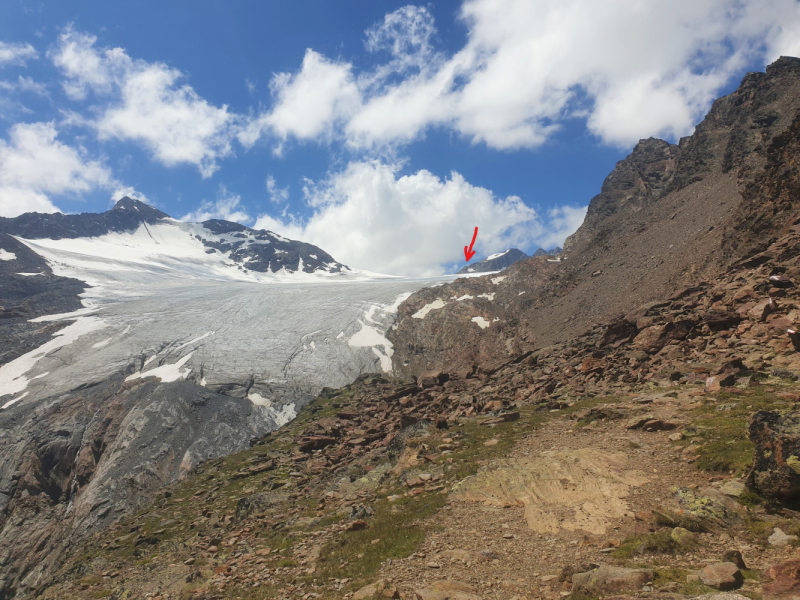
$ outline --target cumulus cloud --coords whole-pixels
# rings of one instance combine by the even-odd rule
[[[472,142],[498,149],[530,148],[544,144],[566,119],[585,118],[589,131],[607,144],[626,147],[649,135],[673,138],[688,134],[723,86],[752,61],[771,61],[780,54],[800,54],[800,10],[795,0],[677,0],[667,3],[644,3],[631,0],[612,0],[602,3],[591,0],[466,0],[459,16],[468,29],[466,45],[449,57],[434,49],[435,26],[426,8],[409,6],[395,10],[366,32],[365,48],[373,52],[387,52],[388,61],[358,74],[349,63],[333,61],[309,49],[297,74],[281,73],[272,81],[276,102],[248,131],[250,145],[265,131],[283,141],[290,138],[328,142],[334,134],[359,149],[412,142],[432,127],[447,127]]]
[[[84,150],[70,147],[57,140],[57,132],[53,123],[19,123],[10,128],[8,141],[0,139],[0,216],[13,217],[28,211],[57,212],[57,208],[51,201],[50,197],[55,195],[87,193],[97,188],[106,188],[117,185],[108,169],[100,162],[89,158]]]
[[[43,84],[35,81],[30,77],[18,76],[17,81],[0,81],[0,89],[7,91],[28,92],[43,96],[48,96],[47,87]]]
[[[284,188],[279,187],[274,177],[271,174],[266,177],[266,187],[270,201],[274,203],[279,203],[286,202],[289,197],[289,191],[288,187]]]
[[[202,222],[212,219],[217,219],[238,222],[246,225],[252,223],[253,219],[240,205],[241,199],[239,195],[230,194],[224,186],[220,186],[220,197],[215,201],[203,200],[197,209],[183,216],[180,220],[195,222]]]
[[[10,43],[0,41],[0,67],[11,65],[24,65],[29,60],[36,59],[39,55],[32,45],[28,43]]]
[[[281,73],[275,75],[269,85],[275,101],[272,110],[254,120],[237,135],[242,144],[248,147],[255,143],[263,131],[268,131],[281,140],[285,140],[290,136],[300,140],[330,138],[335,126],[353,114],[360,104],[360,93],[353,78],[351,65],[330,60],[309,48],[305,54],[300,70],[297,74]]]
[[[562,208],[551,214],[553,226],[517,197],[498,198],[490,190],[472,185],[455,171],[444,180],[423,169],[411,175],[398,176],[398,167],[377,162],[353,162],[344,170],[319,183],[308,182],[304,192],[313,214],[306,220],[260,215],[255,226],[318,245],[349,266],[373,271],[406,275],[429,275],[442,273],[446,267],[463,259],[463,246],[469,244],[475,225],[480,227],[475,247],[481,256],[514,246],[528,247],[532,244],[563,240],[580,223],[573,217],[586,209]]]
[[[65,76],[64,89],[72,99],[85,99],[90,92],[111,98],[93,123],[100,139],[130,140],[142,144],[156,160],[167,166],[182,164],[195,164],[203,177],[209,177],[219,168],[217,160],[232,153],[230,141],[234,135],[235,115],[228,112],[227,106],[215,107],[198,95],[191,86],[179,83],[183,77],[182,73],[163,64],[131,59],[121,48],[101,49],[96,47],[96,37],[68,28],[63,31],[55,48],[48,54]]]
[[[112,204],[125,197],[132,198],[153,206],[154,203],[144,194],[135,189],[134,187],[120,184],[118,184],[112,192],[110,200]]]

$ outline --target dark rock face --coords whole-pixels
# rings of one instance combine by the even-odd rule
[[[763,496],[783,500],[792,500],[800,498],[800,412],[782,414],[770,411],[759,411],[752,416],[748,428],[748,435],[755,446],[753,467],[748,477],[748,486]]]
[[[319,270],[336,273],[347,270],[346,266],[338,262],[326,252],[311,244],[287,239],[266,230],[254,230],[239,224],[218,220],[210,220],[202,223],[203,227],[218,236],[222,234],[231,234],[223,239],[210,237],[196,236],[211,251],[230,252],[229,258],[250,270],[260,272],[277,272],[283,269],[290,271],[301,270],[309,274]]]
[[[64,327],[67,323],[30,323],[30,319],[49,314],[72,312],[82,307],[79,296],[86,287],[84,283],[74,279],[55,276],[45,260],[8,234],[0,232],[0,247],[6,257],[13,255],[14,259],[0,260],[0,365],[7,363],[39,346],[52,337],[55,332]]]
[[[112,232],[135,230],[142,223],[152,224],[170,216],[140,201],[126,197],[117,202],[112,209],[103,213],[82,213],[78,215],[28,213],[12,218],[0,218],[0,231],[27,239],[58,239],[100,236]]]
[[[481,261],[463,267],[457,274],[467,274],[471,273],[500,271],[508,267],[514,263],[528,257],[525,253],[515,248],[513,248],[497,255],[492,255]]]
[[[264,435],[270,428],[270,422],[252,402],[217,394],[189,382],[160,383],[151,379],[123,383],[121,376],[57,398],[46,399],[36,405],[14,407],[0,412],[0,545],[7,550],[0,570],[5,592],[34,588],[55,569],[74,543],[149,502],[157,489],[182,477],[204,461],[248,448],[250,439]]]
[[[800,252],[795,244],[775,245],[775,241],[798,223],[800,188],[797,166],[800,155],[800,58],[780,58],[763,73],[748,73],[735,93],[717,100],[692,136],[682,139],[678,145],[655,139],[641,140],[626,159],[620,161],[591,201],[582,227],[565,242],[561,262],[550,262],[543,255],[520,260],[504,271],[502,280],[492,284],[489,278],[474,278],[416,292],[399,309],[396,329],[388,335],[395,347],[394,368],[409,379],[432,369],[458,370],[500,364],[524,352],[565,342],[587,332],[598,323],[624,320],[640,331],[653,324],[640,319],[658,302],[721,276],[734,266],[756,267],[765,263],[796,260]],[[656,352],[687,335],[686,324],[659,324],[646,351]],[[711,304],[706,310],[707,326],[720,329],[741,320],[744,314],[721,313]],[[443,306],[415,319],[419,310],[437,300]]]

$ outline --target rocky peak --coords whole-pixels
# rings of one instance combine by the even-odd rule
[[[117,201],[111,211],[124,211],[131,214],[138,215],[143,219],[158,219],[169,218],[169,215],[155,208],[136,199],[126,196]]]

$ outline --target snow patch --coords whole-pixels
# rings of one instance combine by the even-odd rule
[[[113,338],[108,338],[104,340],[93,344],[92,348],[101,348],[107,345],[111,342]]]
[[[30,393],[26,391],[21,395],[5,403],[0,409],[5,409],[9,407],[18,402],[24,398]]]
[[[526,293],[525,291],[520,291],[518,294],[518,296],[522,295]]]
[[[266,411],[279,427],[285,425],[294,419],[297,415],[295,404],[291,403],[282,406],[280,410],[273,409],[271,400],[263,397],[257,393],[251,393],[246,397],[255,405],[260,406],[266,409]]]
[[[471,321],[475,323],[482,329],[484,329],[489,327],[491,323],[482,317],[480,316],[476,316],[471,319]]]
[[[204,339],[215,333],[214,331],[210,331],[183,344],[174,350],[177,351],[182,349],[203,339]]]
[[[37,272],[33,272],[35,273],[17,273],[17,275],[22,276],[27,276],[25,277],[34,276],[45,275],[45,273]]]
[[[0,260],[6,261],[15,260],[16,258],[16,254],[12,252],[7,251],[1,248],[0,249]]]
[[[479,294],[478,297],[480,298],[484,298],[492,302],[496,294],[494,293],[485,293],[483,294]]]
[[[82,336],[108,326],[102,319],[95,317],[77,318],[74,323],[55,333],[51,339],[40,347],[33,350],[0,367],[0,397],[21,392],[26,389],[29,379],[24,376],[36,365],[36,363],[49,353],[70,344]]]
[[[435,310],[443,308],[446,304],[446,302],[440,299],[436,299],[436,300],[428,304],[427,304],[418,311],[412,315],[412,318],[423,319],[431,310]]]
[[[144,362],[143,367],[145,366],[157,358],[157,355],[152,355]]]
[[[350,347],[370,347],[380,361],[381,367],[384,372],[392,372],[392,366],[391,357],[393,354],[393,346],[383,333],[376,328],[366,324],[360,320],[361,330],[349,338],[347,342]],[[378,350],[377,346],[383,346],[383,351]]]
[[[182,358],[177,363],[163,365],[152,369],[148,371],[140,371],[127,377],[125,381],[148,377],[158,377],[163,383],[173,382],[187,377],[192,370],[191,368],[181,371],[181,367],[190,359],[194,352],[192,352]]]
[[[469,300],[474,299],[474,296],[473,296],[466,294],[458,298],[454,296],[450,298],[454,300],[460,302],[465,300]]]
[[[487,257],[486,260],[489,261],[499,258],[503,256],[509,252],[509,249],[505,251],[500,253],[493,254]]]
[[[506,279],[506,276],[498,276],[500,277],[492,278],[491,280],[494,285],[497,285],[505,279]]]

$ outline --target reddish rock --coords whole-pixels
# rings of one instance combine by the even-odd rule
[[[741,572],[736,564],[729,562],[724,562],[715,564],[709,565],[699,571],[699,576],[702,583],[710,587],[724,591],[728,590],[737,589],[743,585],[744,579]]]
[[[766,578],[770,580],[762,586],[763,600],[791,600],[800,596],[800,560],[796,560],[790,560],[781,564],[768,567],[764,573]]]
[[[760,302],[748,311],[748,316],[754,320],[763,322],[773,312],[776,307],[775,301],[771,298]]]

